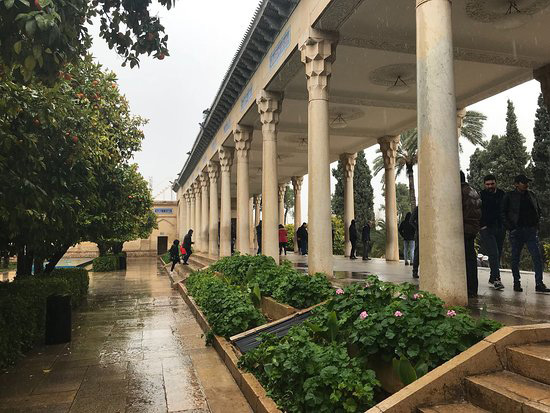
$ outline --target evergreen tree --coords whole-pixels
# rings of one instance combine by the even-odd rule
[[[371,184],[372,175],[365,156],[364,151],[358,151],[354,173],[354,209],[356,224],[359,231],[368,220],[374,220],[373,191]],[[332,196],[332,210],[334,214],[343,219],[344,211],[344,179],[342,162],[338,160],[338,167],[332,169],[332,173],[337,181],[334,194]]]
[[[542,219],[540,225],[540,234],[541,238],[546,239],[550,238],[550,115],[544,103],[542,94],[540,94],[538,100],[538,108],[536,114],[534,129],[534,136],[535,138],[531,154],[533,163],[532,173],[534,181],[533,188],[536,193],[542,209]]]
[[[476,189],[483,189],[483,177],[488,174],[494,174],[497,179],[497,183],[502,190],[509,190],[513,189],[513,183],[516,175],[526,172],[526,166],[529,160],[529,156],[525,146],[525,139],[519,131],[517,124],[517,118],[515,114],[513,103],[508,99],[507,115],[506,118],[507,123],[505,136],[498,136],[494,135],[484,149],[478,148],[470,158],[469,176],[468,180]]]

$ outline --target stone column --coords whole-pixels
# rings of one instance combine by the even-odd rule
[[[209,243],[208,254],[215,256],[219,255],[218,242],[218,227],[219,217],[218,194],[218,181],[220,170],[220,166],[218,162],[210,161],[208,164],[208,172],[210,187],[210,203],[209,208],[210,212],[209,219]]]
[[[184,194],[185,203],[186,219],[185,217],[184,227],[181,232],[182,232],[183,236],[186,234],[191,227],[190,216],[190,198],[189,193],[187,190]]]
[[[203,252],[208,253],[209,245],[209,181],[208,172],[201,172],[200,176],[199,174],[202,193],[201,194],[201,244]]]
[[[252,138],[253,128],[246,126],[238,125],[233,132],[236,150],[237,176],[237,207],[236,250],[244,254],[250,254],[248,209],[249,203],[249,160],[248,156]]]
[[[292,178],[292,183],[294,191],[294,202],[295,200],[294,209],[294,232],[293,236],[294,244],[294,252],[299,253],[296,233],[297,229],[301,226],[301,190],[303,181],[303,177],[296,176]]]
[[[350,256],[351,250],[351,244],[349,232],[349,228],[354,217],[354,185],[353,181],[354,177],[354,170],[356,162],[357,154],[344,153],[339,157],[342,163],[344,175],[344,218],[345,240],[345,256]]]
[[[286,183],[284,184],[279,184],[278,194],[278,198],[279,220],[279,224],[281,224],[285,225],[284,214],[285,216],[285,208],[284,201],[286,189]]]
[[[333,275],[333,266],[332,243],[326,241],[331,239],[330,155],[329,150],[329,84],[332,64],[335,59],[335,50],[337,37],[316,31],[312,31],[311,35],[300,47],[302,61],[305,65],[307,84],[309,94],[308,113],[308,230],[309,234],[308,257],[308,267],[311,274],[320,272]]]
[[[451,0],[416,0],[417,48],[417,106],[419,145],[418,151],[419,191],[420,269],[420,288],[436,294],[449,305],[467,305],[467,296],[461,195],[459,173],[459,156],[456,119],[456,110],[451,13]]]
[[[231,148],[221,147],[218,152],[221,169],[221,196],[220,241],[220,257],[231,256],[231,187],[231,168],[233,161],[233,151]]]
[[[262,222],[262,254],[273,257],[278,264],[279,262],[278,233],[279,214],[278,211],[278,176],[277,153],[277,128],[281,107],[282,95],[277,93],[270,92],[262,90],[256,101],[260,115],[260,120],[262,124],[263,150],[262,187],[263,215]]]
[[[399,142],[399,136],[386,136],[378,139],[378,141],[384,162],[385,198],[386,235],[386,251],[385,256],[387,261],[399,261],[399,247],[396,196],[396,186],[395,179],[396,175],[395,168],[397,150]]]
[[[190,206],[189,210],[190,212],[189,219],[189,223],[188,230],[193,229],[195,233],[195,203],[196,201],[195,196],[195,192],[193,186],[191,185],[188,190],[189,197],[190,201]],[[196,238],[194,235],[192,239],[196,242]]]
[[[251,250],[255,250],[255,236],[254,215],[254,198],[253,196],[249,198],[248,216],[249,224],[249,242]]]
[[[201,222],[201,212],[202,206],[201,197],[202,199],[201,193],[201,189],[200,178],[197,178],[193,185],[195,193],[195,218],[194,238],[195,246],[197,251],[202,251]]]

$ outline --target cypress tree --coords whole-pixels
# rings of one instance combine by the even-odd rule
[[[542,217],[540,225],[540,234],[541,238],[546,239],[550,238],[550,115],[544,103],[542,94],[540,94],[538,100],[538,107],[536,114],[534,129],[534,135],[535,139],[531,154],[533,163],[532,167],[533,181],[533,189],[536,193],[542,209]]]

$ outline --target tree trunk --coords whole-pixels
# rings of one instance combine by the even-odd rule
[[[33,261],[34,261],[34,275],[36,275],[41,274],[44,270],[44,260],[41,258],[35,257]]]
[[[415,188],[414,179],[414,172],[412,166],[411,167],[407,166],[407,173],[409,181],[409,201],[410,199],[411,212],[415,210],[416,204]]]
[[[20,248],[17,255],[17,265],[16,276],[28,276],[32,275],[33,253],[27,250],[26,246]]]
[[[109,248],[109,244],[106,242],[99,242],[97,243],[99,251],[99,256],[103,256],[107,255]]]
[[[44,271],[47,274],[51,273],[55,268],[60,259],[64,256],[68,249],[69,249],[70,245],[63,245],[61,246],[60,246],[58,251],[48,260],[48,264],[45,266]]]

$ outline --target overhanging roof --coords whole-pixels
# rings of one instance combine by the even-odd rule
[[[172,188],[176,192],[181,184],[187,180],[230,111],[238,97],[242,92],[283,27],[300,0],[261,0],[252,20],[225,76],[207,116],[195,141],[190,155],[186,161]]]

